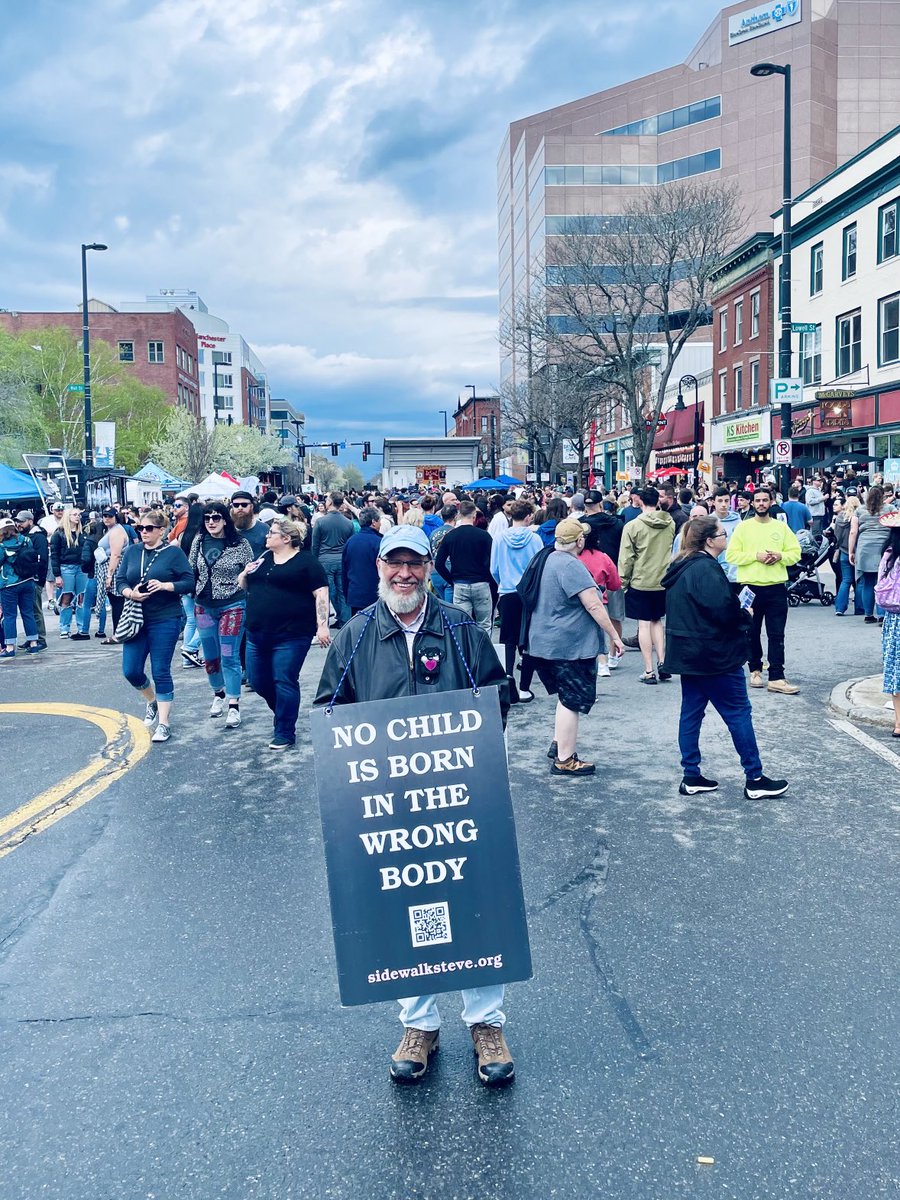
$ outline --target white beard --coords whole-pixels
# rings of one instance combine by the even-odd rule
[[[424,582],[417,585],[414,591],[408,595],[400,595],[394,592],[387,581],[380,579],[378,586],[378,596],[393,613],[400,615],[416,611],[425,601],[427,594]]]

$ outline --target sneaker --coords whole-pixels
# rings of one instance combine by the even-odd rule
[[[94,637],[95,639],[99,639],[101,640],[106,638],[106,634],[103,632],[95,632]]]
[[[0,652],[0,662],[10,661],[15,658],[16,652],[14,648],[7,647]]]
[[[430,1057],[438,1048],[439,1030],[428,1031],[405,1027],[403,1037],[397,1049],[392,1056],[389,1070],[391,1078],[400,1083],[415,1083],[424,1076],[428,1068]]]
[[[518,694],[520,704],[521,703],[528,703],[534,700],[534,694],[532,691],[519,689]]]
[[[657,670],[657,676],[659,680],[664,682],[672,680],[672,673],[658,667]]]
[[[623,656],[616,653],[611,653],[608,658],[608,665],[610,670],[617,670],[620,664],[620,660]]]
[[[89,634],[80,632],[75,633],[70,635],[70,641],[90,641],[91,639]]]
[[[241,716],[239,707],[236,705],[229,705],[225,723],[225,728],[229,729],[238,728],[241,724]]]
[[[152,742],[158,743],[167,742],[171,737],[169,725],[160,723],[157,727],[151,739]]]
[[[70,636],[67,631],[59,630],[59,637],[62,639],[68,639]]]
[[[637,635],[634,636],[622,638],[623,645],[628,649],[639,650],[639,640]]]
[[[649,685],[656,685],[658,681],[655,673],[651,672],[644,672],[639,677],[639,682]]]
[[[225,697],[221,696],[215,695],[211,704],[209,712],[210,718],[216,718],[221,716],[225,709]]]
[[[279,737],[275,737],[268,744],[269,749],[277,751],[285,751],[293,747],[295,743]]]
[[[777,797],[785,793],[789,785],[787,780],[774,780],[763,775],[756,779],[747,779],[744,791],[744,796],[752,800]]]
[[[470,1028],[476,1054],[479,1080],[488,1086],[505,1084],[513,1079],[515,1070],[513,1061],[501,1027],[480,1023]]]
[[[26,645],[26,652],[30,654],[36,654],[46,649],[46,645],[36,641]]]
[[[800,693],[800,688],[796,685],[791,684],[785,679],[771,680],[768,683],[768,691],[786,695],[794,695]]]
[[[180,654],[184,660],[183,666],[188,667],[194,667],[198,668],[204,666],[203,661],[200,657],[197,651],[182,649]]]
[[[156,701],[147,703],[145,712],[144,723],[146,727],[150,728],[157,722],[158,716],[158,705]]]
[[[864,624],[877,624],[877,618],[873,615],[866,615],[864,619]]]
[[[749,686],[752,688],[764,688],[764,683],[761,671],[750,671]]]
[[[599,664],[598,669],[598,677],[605,678],[610,677],[611,674],[609,664]]]
[[[718,789],[718,782],[699,775],[694,777],[684,776],[679,787],[679,793],[682,795],[693,795],[695,794],[714,791]]]
[[[576,753],[565,760],[555,759],[551,768],[551,773],[572,776],[584,776],[594,774],[596,769],[594,764],[579,759]]]

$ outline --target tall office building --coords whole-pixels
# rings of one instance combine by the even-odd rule
[[[737,183],[746,219],[736,241],[771,226],[771,213],[781,204],[783,87],[781,78],[752,78],[749,67],[761,61],[791,64],[793,80],[793,193],[796,197],[896,125],[900,108],[900,0],[774,0],[760,5],[737,4],[724,8],[683,63],[512,123],[500,152],[498,171],[499,249],[499,294],[501,315],[510,314],[537,266],[544,262],[548,238],[600,230],[644,188],[693,177]],[[515,377],[516,363],[504,353],[500,379]],[[665,29],[655,29],[648,36],[665,37]]]

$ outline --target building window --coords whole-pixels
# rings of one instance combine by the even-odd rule
[[[679,179],[719,170],[721,166],[721,152],[719,147],[682,158],[654,165],[622,164],[598,165],[561,165],[545,167],[544,178],[546,186],[631,186],[664,184]]]
[[[821,294],[823,287],[823,243],[818,243],[811,248],[810,257],[810,296]]]
[[[751,379],[750,382],[750,406],[756,408],[760,402],[759,396],[760,376],[760,364],[759,360],[753,360],[750,364]]]
[[[118,358],[120,362],[134,362],[134,341],[118,341]]]
[[[161,341],[148,341],[148,362],[160,364],[164,362],[164,343]]]
[[[750,297],[750,305],[751,309],[750,316],[750,339],[756,338],[759,334],[760,318],[760,310],[761,300],[759,291],[754,291]]]
[[[817,325],[816,330],[810,333],[801,334],[801,359],[802,377],[804,385],[816,384],[822,381],[822,336],[821,325]]]
[[[219,388],[229,387],[233,387],[233,375],[230,373],[226,374],[216,371]]]
[[[183,364],[182,351],[181,347],[176,345],[176,363],[179,368],[183,368]]]
[[[855,223],[844,228],[842,236],[842,280],[845,281],[855,276],[857,269],[857,227]]]
[[[836,373],[838,377],[854,373],[861,369],[861,311],[857,311],[838,317],[836,321]]]
[[[599,136],[654,136],[720,116],[721,112],[721,96],[716,96],[617,127],[602,132]]]
[[[724,414],[727,410],[727,373],[723,371],[719,373],[719,411],[717,415]]]
[[[212,357],[214,363],[218,363],[220,365],[232,365],[232,352],[228,351],[222,351],[214,350]]]
[[[488,428],[488,416],[481,416],[480,420],[481,422],[481,430],[482,434],[486,433]]]
[[[900,216],[900,197],[879,209],[878,244],[878,259],[879,263],[896,256],[898,252],[898,216]]]
[[[719,327],[720,338],[719,336],[719,347],[720,351],[724,351],[728,349],[728,310],[724,308],[719,311],[720,322]]]
[[[743,370],[741,366],[734,367],[734,405],[735,411],[739,410],[743,408]]]
[[[895,294],[879,301],[879,366],[900,361],[900,294]]]
[[[734,345],[737,346],[741,344],[743,340],[743,322],[744,300],[735,301],[734,310],[734,320],[735,324],[734,331]]]

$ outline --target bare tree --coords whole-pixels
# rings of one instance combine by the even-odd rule
[[[656,424],[677,358],[690,338],[709,322],[713,271],[741,228],[742,217],[735,189],[720,184],[677,182],[647,190],[620,215],[581,219],[580,231],[551,239],[544,260],[537,265],[527,288],[501,323],[501,343],[514,355],[526,389],[528,380],[556,366],[568,383],[568,426],[575,429],[579,413],[583,440],[586,422],[602,420],[611,407],[622,409],[624,425],[632,427],[633,457],[643,474],[651,453]]]

